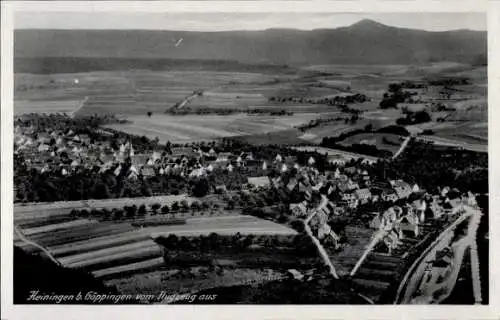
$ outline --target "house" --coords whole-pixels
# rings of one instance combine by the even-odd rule
[[[49,150],[50,148],[51,147],[47,144],[41,143],[38,147],[38,149],[37,147],[38,152],[44,152]]]
[[[293,179],[290,179],[286,186],[287,191],[289,192],[293,192],[297,186],[298,184],[297,179],[295,178],[291,178]]]
[[[330,234],[331,230],[332,231],[330,226],[326,223],[322,223],[324,224],[320,224],[318,230],[317,234],[317,238],[320,240],[323,240],[326,236]]]
[[[369,225],[370,228],[373,229],[377,230],[381,229],[382,225],[382,217],[379,212],[372,212],[373,217],[370,222]]]
[[[393,224],[397,219],[397,214],[395,209],[393,208],[395,207],[391,207],[382,214],[381,226],[384,228],[391,227]]]
[[[121,171],[122,171],[122,167],[120,163],[115,169],[113,172],[114,175],[116,176],[120,175]]]
[[[380,195],[380,198],[384,201],[390,201],[394,202],[398,200],[399,199],[398,196],[394,190],[390,189],[383,189]]]
[[[148,166],[140,169],[140,175],[142,175],[144,177],[148,177],[155,176],[155,171],[153,167]]]
[[[91,140],[89,136],[86,134],[82,134],[78,137],[80,137],[80,142],[86,145],[90,145],[91,144]]]
[[[393,230],[391,230],[388,234],[384,236],[384,238],[375,245],[374,252],[381,254],[387,255],[391,255],[392,254],[394,249],[396,249],[399,244],[399,238],[397,233]]]
[[[407,183],[402,180],[395,180],[397,181],[392,181],[390,182],[396,194],[399,199],[407,198],[412,192],[412,187]]]
[[[130,156],[130,160],[132,165],[138,167],[142,167],[142,166],[147,164],[147,162],[149,159],[149,155],[141,154],[136,154],[138,155],[134,155]]]
[[[409,237],[413,238],[418,236],[419,234],[419,219],[418,215],[413,213],[414,212],[410,212],[399,220],[398,226],[400,234],[400,237]]]
[[[256,188],[260,187],[262,188],[266,188],[270,186],[270,181],[268,177],[266,176],[263,176],[259,177],[249,177],[248,180],[248,184]]]
[[[47,144],[50,143],[52,137],[48,133],[44,132],[42,132],[38,134],[37,139],[38,142],[43,144]]]
[[[348,202],[353,201],[357,199],[355,193],[353,192],[344,192],[346,193],[342,193],[341,198],[344,201]]]
[[[359,189],[354,191],[354,194],[361,204],[364,204],[368,202],[371,197],[372,196],[370,190],[367,188],[363,188],[365,189]]]
[[[311,199],[313,190],[312,189],[312,185],[311,187],[308,183],[300,182],[298,185],[298,191],[302,193],[304,193],[305,197],[309,200]]]
[[[331,164],[339,165],[342,166],[346,164],[346,160],[343,155],[337,154],[333,154],[335,155],[328,155],[327,157],[327,161]]]
[[[127,174],[127,178],[133,180],[137,179],[138,177],[138,173],[137,169],[133,166],[132,165],[129,169],[128,173]]]
[[[306,215],[307,213],[307,202],[305,201],[302,202],[293,204],[290,204],[290,207],[289,207],[293,215],[297,217],[301,217]]]
[[[348,168],[344,168],[344,172],[349,173],[350,175],[354,175],[352,174],[356,173],[357,169],[354,167],[346,167]]]
[[[74,168],[80,166],[81,164],[81,162],[77,159],[76,159],[72,161],[70,165],[70,166]]]
[[[419,219],[420,223],[422,223],[430,218],[435,218],[427,216],[428,211],[427,210],[427,204],[425,200],[421,199],[418,200],[416,200],[411,203],[411,206],[413,210]]]
[[[225,185],[223,184],[219,185],[218,185],[214,187],[214,192],[220,194],[226,193],[227,191],[227,189]]]
[[[216,160],[214,161],[219,162],[228,162],[232,155],[230,152],[222,152],[218,154]]]
[[[315,161],[314,157],[311,156],[308,160],[308,164],[309,166],[313,166],[316,162],[316,159]]]
[[[262,165],[262,169],[265,170],[267,170],[267,162],[265,161],[263,161]]]
[[[302,280],[304,277],[304,275],[295,269],[289,269],[288,272],[290,276],[297,280]]]

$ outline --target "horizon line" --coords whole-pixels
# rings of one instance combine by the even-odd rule
[[[435,33],[460,31],[479,32],[487,32],[487,29],[456,28],[452,28],[443,30],[430,30],[423,28],[413,28],[401,26],[396,26],[380,22],[374,19],[364,18],[353,23],[334,27],[325,27],[309,29],[296,27],[280,27],[236,29],[238,28],[231,29],[211,30],[191,30],[187,28],[146,28],[117,28],[113,27],[101,28],[69,28],[65,27],[59,28],[50,27],[48,28],[40,27],[42,28],[34,27],[14,27],[13,31],[20,30],[37,30],[70,31],[136,31],[172,31],[187,32],[210,33],[239,32],[257,32],[277,30],[295,31],[308,32],[325,30],[335,30],[354,27],[359,24],[365,23],[369,23],[374,25],[378,25],[382,27],[399,29],[412,30]]]

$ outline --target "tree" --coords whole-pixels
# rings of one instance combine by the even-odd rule
[[[147,116],[150,117],[152,116],[152,112],[148,111],[150,112],[147,112]]]
[[[168,205],[164,205],[161,209],[161,213],[164,215],[168,214],[170,211],[170,207],[169,209]]]
[[[162,206],[158,203],[153,203],[155,204],[151,205],[151,207],[153,215],[155,215],[159,212],[158,211],[161,207]]]
[[[186,201],[185,199],[181,201],[180,206],[181,210],[184,211],[190,210],[189,209],[189,202],[188,204],[187,199]]]
[[[89,211],[85,209],[84,209],[80,211],[80,215],[82,218],[86,218],[89,217]]]
[[[193,201],[191,204],[191,209],[194,211],[199,211],[201,207],[200,203],[197,201]]]
[[[75,209],[72,209],[70,212],[70,217],[75,218],[78,216],[79,216],[79,211]]]
[[[425,111],[419,111],[421,112],[417,112],[414,116],[414,123],[422,123],[431,121],[431,118],[429,114]]]
[[[177,201],[175,201],[172,205],[171,207],[172,211],[179,211],[180,205],[179,207],[179,202]]]
[[[115,221],[121,220],[123,217],[123,210],[119,209],[115,210],[113,217]]]
[[[210,188],[209,184],[207,180],[208,179],[202,179],[198,180],[195,184],[193,188],[193,195],[196,197],[202,197],[206,196],[209,192]]]
[[[146,215],[147,212],[146,207],[143,203],[140,207],[139,205],[138,211],[138,215],[142,217]]]

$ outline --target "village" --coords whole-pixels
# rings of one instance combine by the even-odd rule
[[[96,174],[111,175],[126,181],[145,181],[159,177],[167,177],[189,181],[201,181],[213,175],[218,182],[200,193],[200,185],[194,187],[194,196],[202,198],[210,194],[217,194],[223,203],[220,209],[238,209],[251,214],[258,208],[269,213],[263,215],[277,222],[287,224],[303,232],[293,221],[304,221],[314,237],[323,245],[335,251],[341,250],[345,236],[341,231],[335,232],[337,221],[349,216],[350,222],[360,224],[374,232],[369,240],[377,238],[377,243],[373,245],[373,251],[389,255],[400,254],[408,248],[403,245],[403,239],[419,239],[432,226],[434,221],[447,221],[458,212],[463,204],[474,204],[475,199],[472,193],[464,194],[443,186],[436,195],[401,180],[382,179],[370,174],[370,164],[365,161],[352,161],[346,164],[333,159],[326,170],[320,172],[316,162],[330,157],[312,152],[300,155],[303,163],[299,163],[297,155],[276,153],[261,159],[249,151],[229,152],[218,141],[201,145],[159,146],[155,149],[137,152],[130,139],[124,138],[116,141],[114,149],[109,139],[96,139],[87,134],[75,132],[71,129],[37,131],[35,127],[15,125],[15,153],[23,156],[25,168],[49,176],[56,176],[65,179],[82,172],[90,171]],[[271,201],[259,201],[257,196],[271,192],[274,196]],[[257,201],[243,201],[249,194],[254,194]],[[151,195],[166,194],[159,186]],[[272,211],[279,203],[282,208],[279,215]],[[154,204],[153,212],[157,212],[160,207]],[[111,135],[100,129],[98,134]]]

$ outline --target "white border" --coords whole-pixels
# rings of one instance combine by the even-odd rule
[[[499,179],[495,161],[499,159],[500,148],[496,145],[494,137],[500,136],[500,128],[498,122],[500,116],[494,106],[500,102],[500,36],[500,2],[495,1],[451,0],[416,1],[370,0],[339,1],[259,1],[247,2],[195,1],[177,2],[106,1],[86,2],[81,1],[35,2],[2,2],[1,12],[2,22],[1,34],[2,44],[1,67],[1,148],[1,253],[2,257],[1,298],[2,319],[52,319],[56,318],[71,319],[117,318],[122,319],[183,319],[187,318],[200,319],[251,319],[255,318],[276,319],[435,319],[500,319],[500,308],[493,303],[500,300],[499,266],[500,258],[493,248],[500,248],[499,232],[490,232],[490,306],[287,306],[119,306],[12,306],[12,209],[13,199],[12,176],[13,103],[12,35],[14,11],[76,11],[101,12],[340,12],[488,12],[489,80],[490,208],[500,208],[497,188]],[[490,230],[500,230],[500,216],[490,209]]]

